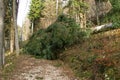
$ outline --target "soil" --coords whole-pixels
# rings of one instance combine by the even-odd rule
[[[14,59],[15,68],[12,73],[7,74],[6,78],[4,78],[0,79],[1,80],[79,80],[76,78],[75,77],[71,69],[65,64],[62,61],[58,60],[54,60],[50,61],[52,60],[37,59],[33,57],[26,55],[20,55],[15,61]]]

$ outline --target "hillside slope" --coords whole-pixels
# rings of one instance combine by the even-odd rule
[[[84,43],[75,45],[67,49],[62,53],[61,58],[63,61],[69,64],[76,74],[78,76],[84,80],[120,80],[120,61],[119,63],[120,59],[120,29],[117,29],[115,30],[104,32],[97,34],[92,35],[89,39],[87,39]]]

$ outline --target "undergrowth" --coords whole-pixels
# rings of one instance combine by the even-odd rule
[[[0,71],[3,73],[0,73],[0,80],[9,80],[9,77],[11,77],[13,72],[16,67],[15,61],[16,57],[16,56],[13,52],[13,54],[6,56],[5,61],[6,62],[3,69]]]
[[[89,39],[88,39],[81,45],[75,45],[71,48],[68,48],[68,50],[64,51],[61,56],[60,59],[64,61],[65,63],[69,64],[69,65],[80,79],[81,80],[120,80],[120,61],[119,63],[120,57],[120,44],[119,39],[120,41],[120,34],[119,36],[120,30],[119,28],[118,30],[114,30],[97,34],[92,35]]]

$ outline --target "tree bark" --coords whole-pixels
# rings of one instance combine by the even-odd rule
[[[86,28],[86,11],[85,11],[83,13],[82,11],[79,15],[80,21],[80,28]],[[79,11],[80,10],[84,10],[84,8],[80,7]],[[84,0],[79,0],[83,3],[85,3]]]
[[[58,7],[59,3],[58,5],[59,1],[60,0],[56,0],[56,17],[58,14]]]
[[[15,31],[13,25],[13,20],[11,20],[11,24],[10,35],[10,52],[13,53],[14,52],[15,40]]]
[[[96,13],[96,17],[97,25],[100,25],[99,13],[97,12],[99,12],[99,8],[98,4],[100,3],[100,0],[99,1],[95,1],[96,8],[95,15]]]
[[[76,16],[76,22],[80,24],[80,28],[86,28],[86,12],[84,11],[85,12],[80,12],[84,9],[81,7],[80,8],[81,4],[80,3],[78,7],[77,5],[79,12],[79,14],[77,11]],[[80,2],[84,3],[84,0],[80,0]],[[77,10],[77,9],[76,8],[76,10]]]
[[[106,24],[94,27],[95,28],[91,28],[93,34],[94,33],[95,33],[108,28],[113,28],[113,24],[111,23],[107,23],[109,24]]]
[[[79,19],[79,21],[81,29],[82,28],[86,28],[86,13],[80,13],[79,16],[80,21]]]
[[[3,0],[0,0],[0,67],[1,69],[4,64],[4,52],[3,49],[4,51],[3,45],[4,47],[4,40],[3,42],[4,36],[4,4]]]
[[[13,24],[15,31],[15,43],[16,55],[18,56],[20,51],[19,50],[19,42],[18,33],[17,20],[17,0],[13,0]]]

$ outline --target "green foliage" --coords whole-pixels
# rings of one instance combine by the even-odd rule
[[[60,52],[66,48],[64,47],[67,47],[73,44],[81,42],[86,35],[85,31],[83,31],[78,27],[80,26],[76,24],[74,20],[75,19],[72,19],[66,16],[62,15],[60,16],[59,16],[56,22],[51,25],[46,29],[40,29],[38,32],[34,33],[27,45],[24,47],[24,51],[25,51],[30,54],[32,55],[39,56],[42,58],[51,59],[57,59],[59,55]]]
[[[113,7],[113,11],[115,11],[119,12],[120,10],[120,0],[110,0],[110,2],[111,2]]]
[[[82,1],[74,0],[75,1],[71,0],[73,2],[71,2],[74,7],[76,12],[79,13],[84,13],[87,8],[87,4]]]
[[[88,9],[88,5],[83,1],[75,0],[70,0],[68,5],[66,6],[70,8],[69,14],[73,17],[75,14],[86,13],[84,12]]]
[[[97,2],[107,2],[109,0],[94,0]]]
[[[119,16],[120,12],[120,0],[110,0],[111,3],[113,8],[112,9],[105,17],[105,19],[100,22],[102,22],[106,23],[107,22],[113,22],[114,28],[120,28],[120,20],[119,22],[120,18],[120,14]]]
[[[41,18],[41,13],[44,7],[43,2],[45,1],[43,0],[32,0],[30,7],[29,17],[31,21],[35,21],[34,20],[39,18],[40,16]]]
[[[110,0],[112,4],[113,8],[110,14],[109,15],[109,16],[112,15],[111,18],[112,22],[113,20],[114,25],[116,28],[120,28],[120,20],[119,22],[120,18],[120,14],[119,16],[120,12],[120,0]]]

